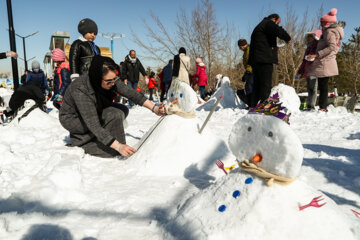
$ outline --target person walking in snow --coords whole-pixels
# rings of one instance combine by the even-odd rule
[[[41,90],[44,96],[47,96],[49,93],[49,88],[48,83],[46,77],[44,73],[40,68],[40,64],[38,61],[34,60],[32,63],[32,71],[29,71],[28,75],[27,73],[26,84],[27,85],[34,85],[38,86]]]
[[[283,28],[279,26],[281,19],[278,14],[272,14],[262,20],[255,28],[252,33],[251,38],[249,57],[249,63],[252,67],[254,75],[254,92],[250,107],[254,107],[259,101],[263,101],[269,97],[271,90],[272,86],[272,82],[273,64],[278,64],[278,57],[277,38],[281,39],[288,43],[290,43],[291,38],[287,32]]]
[[[94,44],[98,31],[98,28],[96,23],[92,20],[88,18],[85,18],[80,21],[78,25],[78,30],[82,37],[80,37],[72,43],[70,50],[69,59],[70,63],[71,79],[73,80],[83,74],[87,73],[91,64],[92,58],[96,55],[101,55],[100,48]]]
[[[250,64],[249,63],[249,59],[250,47],[247,42],[246,39],[240,39],[238,42],[238,46],[240,50],[244,52],[243,57],[243,65],[245,69],[245,72],[242,78],[242,81],[246,83],[245,84],[246,103],[249,107],[251,101],[254,88],[254,76],[252,68]]]
[[[190,71],[189,73],[190,67],[190,57],[186,56],[186,52],[185,48],[181,47],[179,50],[179,54],[175,55],[174,57],[172,73],[173,79],[177,79],[181,81],[185,82],[190,85],[190,81],[189,77]]]
[[[338,23],[336,18],[337,10],[336,8],[332,8],[330,12],[321,17],[320,21],[322,28],[322,35],[319,41],[317,46],[316,53],[307,55],[307,59],[314,59],[314,61],[311,65],[308,74],[310,76],[314,76],[318,78],[318,83],[320,94],[319,99],[319,103],[320,111],[324,111],[327,112],[328,94],[328,85],[329,77],[338,75],[338,68],[336,60],[336,54],[338,53],[341,41],[343,39],[344,35],[343,25]]]
[[[51,58],[57,65],[57,67],[55,71],[54,80],[54,90],[53,105],[59,110],[62,103],[64,94],[65,94],[67,88],[70,84],[71,83],[70,74],[70,69],[69,62],[65,62],[65,52],[58,48],[55,48],[52,52]]]
[[[318,87],[317,80],[318,82],[317,77],[313,76],[309,76],[308,73],[310,67],[313,62],[310,58],[309,60],[306,55],[312,55],[316,53],[318,42],[322,34],[322,30],[315,30],[305,34],[305,39],[307,46],[302,63],[297,73],[302,78],[306,78],[307,84],[308,97],[307,102],[307,109],[305,110],[311,110],[315,109],[315,107],[317,96],[317,85]]]
[[[173,59],[169,60],[168,64],[163,68],[162,73],[163,82],[164,88],[164,93],[162,90],[161,96],[162,94],[162,98],[164,101],[164,96],[166,93],[166,97],[171,84],[172,78],[172,69]]]
[[[156,87],[157,83],[155,79],[155,73],[153,72],[151,72],[149,78],[148,88],[150,93],[149,100],[153,100],[153,92]]]
[[[198,84],[200,91],[200,96],[204,101],[205,99],[205,88],[208,84],[208,78],[206,72],[206,67],[201,58],[197,58],[196,61],[196,71],[194,75],[192,76],[198,78],[197,84]]]
[[[117,75],[118,67],[111,58],[95,55],[90,66],[88,75],[82,75],[76,81],[72,82],[65,93],[64,100],[59,112],[59,119],[62,126],[70,132],[70,138],[73,146],[78,146],[84,149],[85,153],[96,156],[103,157],[113,157],[118,155],[129,156],[137,151],[126,144],[123,122],[130,111],[125,105],[114,103],[113,100],[116,93],[126,97],[139,105],[146,107],[156,114],[160,116],[164,115],[163,111],[156,105],[135,90],[124,84]]]
[[[139,59],[136,56],[136,51],[134,50],[130,50],[128,55],[125,58],[121,75],[121,78],[124,82],[126,84],[132,88],[132,89],[136,90],[138,85],[140,73],[145,77],[147,76],[147,75],[143,66]],[[134,105],[133,102],[129,101],[130,106]]]

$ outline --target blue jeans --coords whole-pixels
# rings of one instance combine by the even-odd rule
[[[127,84],[128,86],[135,90],[137,90],[138,82],[134,82],[128,81]],[[129,98],[129,105],[131,106],[135,105]]]
[[[199,86],[200,94],[201,97],[204,101],[205,99],[205,86]]]

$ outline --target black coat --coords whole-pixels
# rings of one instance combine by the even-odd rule
[[[2,52],[1,54],[0,52],[0,59],[6,58],[7,56],[6,57],[6,52]]]
[[[122,72],[121,75],[121,79],[124,80],[126,79],[131,82],[135,83],[139,81],[139,73],[141,73],[144,77],[146,74],[145,69],[138,58],[136,58],[136,62],[134,63],[132,63],[129,57],[130,56],[126,56],[123,66]]]
[[[9,106],[14,112],[20,107],[24,104],[25,100],[29,99],[33,99],[40,107],[44,104],[45,98],[41,90],[38,86],[34,85],[25,85],[21,86],[15,91],[11,97],[9,102]]]
[[[249,61],[250,65],[257,63],[269,63],[278,64],[278,58],[277,37],[287,42],[291,40],[291,38],[287,32],[281,27],[276,24],[268,18],[264,18],[255,28],[251,36],[250,52],[249,57]]]
[[[96,51],[97,49],[97,55],[95,52],[90,42],[86,41],[82,41],[78,39],[78,40],[74,41],[70,49],[70,53],[69,57],[71,74],[77,74],[81,75],[88,72],[93,56],[98,55],[101,53],[99,47],[95,45]]]

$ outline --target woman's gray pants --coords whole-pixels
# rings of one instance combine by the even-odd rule
[[[113,104],[113,106],[105,108],[102,113],[101,119],[102,121],[102,126],[110,132],[120,143],[124,144],[126,143],[123,122],[127,116],[129,112],[128,108],[124,105],[118,104]],[[85,151],[85,153],[99,157],[108,158],[118,156],[119,152],[105,145],[100,142],[95,138],[93,140],[81,146]]]

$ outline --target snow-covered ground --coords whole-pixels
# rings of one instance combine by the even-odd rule
[[[302,185],[320,191],[329,203],[321,208],[311,208],[304,210],[309,220],[335,212],[328,210],[337,207],[346,221],[342,224],[353,232],[353,239],[360,239],[360,216],[356,216],[350,209],[360,212],[360,113],[349,114],[343,107],[335,108],[329,107],[329,113],[319,112],[305,112],[295,113],[290,117],[291,127],[299,137],[304,147],[304,158],[300,176],[287,197],[286,188],[276,185],[274,189],[266,188],[264,197],[277,199],[273,194],[280,193],[285,206],[278,212],[279,216],[270,216],[277,211],[268,211],[265,207],[272,208],[273,201],[268,205],[259,199],[261,208],[247,209],[247,215],[252,214],[251,218],[237,218],[231,215],[231,206],[224,212],[219,212],[216,199],[223,197],[209,192],[216,188],[219,195],[236,190],[235,182],[243,180],[246,176],[237,170],[226,176],[213,162],[220,157],[227,167],[234,164],[235,158],[228,148],[228,140],[233,124],[241,117],[247,114],[246,110],[224,108],[215,112],[204,132],[205,136],[216,139],[208,145],[199,143],[199,149],[188,147],[198,159],[183,159],[187,166],[176,157],[171,156],[171,147],[179,148],[173,144],[189,144],[187,137],[192,135],[185,132],[192,127],[166,128],[167,136],[162,142],[157,142],[152,151],[163,151],[170,154],[162,154],[152,168],[153,154],[150,161],[143,164],[136,157],[123,161],[116,159],[103,159],[87,155],[79,148],[65,146],[69,134],[59,124],[56,111],[52,110],[46,118],[42,112],[35,111],[25,118],[21,126],[0,126],[0,168],[2,172],[0,176],[0,239],[62,239],[66,240],[79,239],[221,239],[230,239],[221,226],[241,227],[243,221],[252,220],[255,227],[245,229],[247,240],[256,239],[311,239],[298,236],[281,236],[271,233],[278,230],[280,226],[263,226],[264,222],[256,219],[287,219],[284,211],[292,206],[285,201],[296,200]],[[140,107],[135,107],[130,110],[126,132],[128,145],[134,146],[159,118],[148,110]],[[176,220],[186,217],[187,206],[197,206],[196,216],[191,216],[183,221]],[[202,229],[191,228],[185,221],[198,227],[199,219],[210,224]],[[195,111],[199,121],[203,123],[209,111]],[[290,222],[298,218],[288,217],[289,225],[296,226],[301,229],[301,222]],[[304,199],[298,199],[299,204],[307,204],[314,196]],[[259,228],[262,236],[248,234]],[[304,213],[292,209],[291,216]],[[314,234],[312,239],[323,239],[320,234]],[[254,176],[254,186],[261,185]],[[256,191],[248,195],[255,199]],[[167,170],[174,173],[174,166],[177,174],[167,174]],[[232,200],[224,197],[224,204]],[[321,220],[316,227],[323,228]],[[221,221],[221,225],[211,225]],[[171,138],[171,144],[165,140]],[[143,149],[152,149],[145,145]],[[236,206],[237,212],[242,206]],[[279,192],[279,187],[285,189]]]

